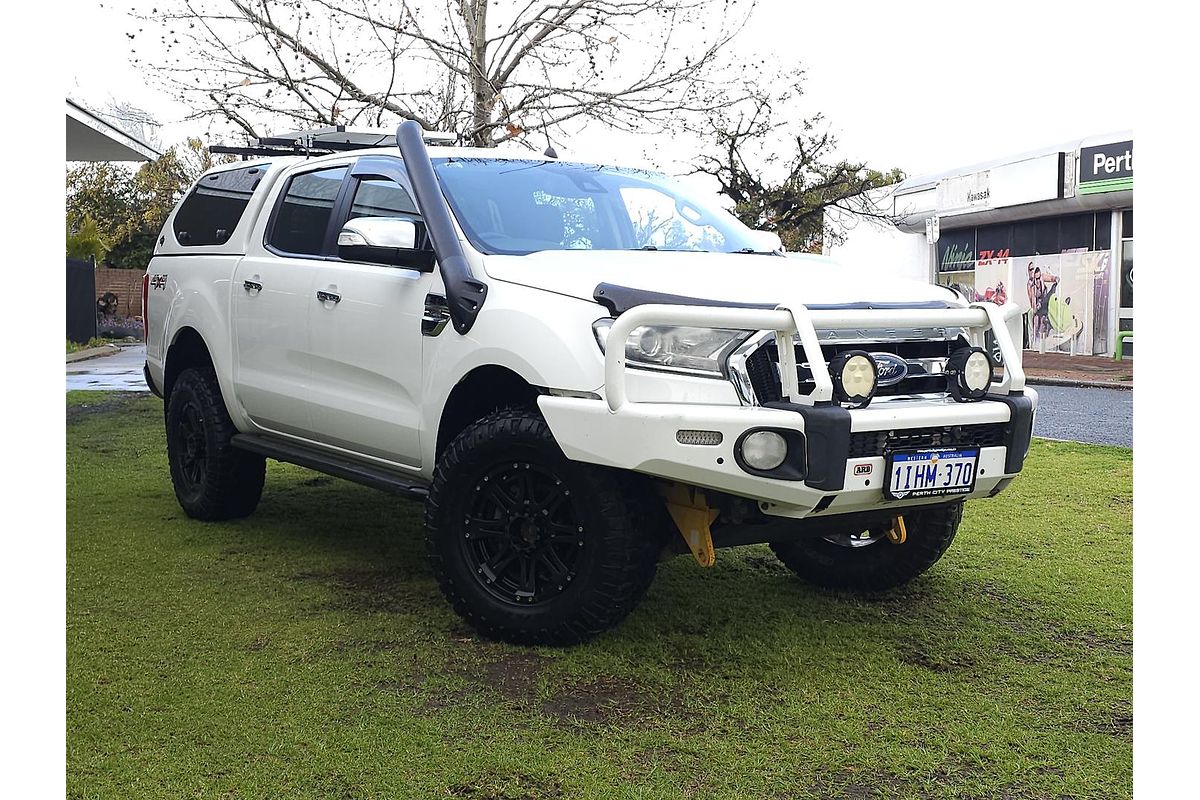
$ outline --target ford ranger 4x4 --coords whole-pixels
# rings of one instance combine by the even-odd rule
[[[1030,439],[1037,395],[1023,384],[1017,307],[965,302],[948,288],[858,274],[817,257],[785,258],[775,237],[750,230],[709,200],[656,172],[465,148],[428,147],[415,123],[404,123],[393,145],[311,157],[280,155],[221,166],[202,176],[166,222],[146,278],[147,383],[165,402],[167,449],[176,496],[188,515],[206,521],[248,516],[259,502],[268,457],[424,500],[428,551],[436,578],[452,606],[484,635],[517,642],[559,644],[581,641],[619,622],[641,598],[664,551],[690,552],[703,567],[714,562],[714,548],[765,542],[800,577],[821,587],[874,592],[903,584],[935,564],[956,534],[964,501],[996,495],[1020,472]]]

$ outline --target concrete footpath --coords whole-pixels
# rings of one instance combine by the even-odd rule
[[[1022,361],[1028,383],[1039,384],[1129,390],[1133,388],[1133,358],[1127,358],[1119,362],[1104,356],[1075,356],[1059,353],[1040,353],[1025,350]]]
[[[66,365],[66,390],[93,390],[149,392],[142,373],[145,360],[145,345],[140,343],[111,348],[110,352],[96,352],[102,348],[96,348],[71,355],[78,356],[86,352],[90,355],[72,360],[69,355]]]

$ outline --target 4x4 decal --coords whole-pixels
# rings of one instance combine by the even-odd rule
[[[156,289],[165,290],[167,282],[167,274],[153,274],[150,279],[150,287]]]

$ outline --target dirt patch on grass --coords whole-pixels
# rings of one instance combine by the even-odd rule
[[[455,798],[469,798],[469,800],[559,800],[566,797],[561,782],[552,778],[540,778],[523,774],[506,778],[495,776],[484,776],[475,782],[454,784],[447,789],[447,796]]]
[[[932,652],[936,649],[915,641],[903,641],[897,646],[896,655],[901,662],[937,673],[946,673],[970,668],[975,666],[976,660],[970,655],[959,653],[942,653]]]
[[[1133,725],[1132,704],[1128,701],[1120,701],[1107,708],[1092,709],[1090,713],[1079,718],[1074,725],[1076,730],[1087,733],[1097,733],[1123,739],[1131,739]]]
[[[546,666],[552,663],[551,659],[532,653],[506,653],[498,659],[482,664],[481,673],[474,676],[478,683],[495,691],[507,700],[524,703],[531,702],[536,695],[539,679]]]
[[[336,609],[366,612],[407,613],[425,611],[436,602],[439,595],[435,584],[430,580],[408,573],[392,570],[374,570],[349,568],[298,573],[290,577],[296,581],[318,583],[331,589],[335,595],[329,606]]]
[[[121,392],[112,392],[105,395],[104,399],[97,401],[74,404],[66,406],[66,422],[68,426],[72,425],[89,418],[119,410],[129,405],[134,401],[145,397],[145,393]]]
[[[590,681],[572,684],[563,687],[541,705],[542,712],[562,724],[588,723],[599,724],[620,721],[631,721],[658,714],[661,710],[655,697],[629,681],[608,677],[599,677]]]
[[[681,697],[650,690],[630,679],[599,675],[583,679],[565,679],[548,673],[555,660],[534,652],[492,652],[477,660],[472,660],[468,653],[456,664],[449,664],[447,669],[463,679],[462,685],[447,691],[441,691],[425,700],[424,710],[434,712],[469,702],[482,694],[497,696],[508,706],[519,712],[547,717],[558,724],[574,727],[615,723],[635,723],[639,720],[657,718],[666,713],[679,714],[686,712]],[[478,655],[478,648],[491,646],[476,644],[473,648]]]

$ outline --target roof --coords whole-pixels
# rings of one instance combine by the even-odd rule
[[[66,161],[151,161],[161,156],[160,152],[148,144],[114,126],[79,104],[66,98]]]
[[[939,180],[976,173],[1005,165],[1028,160],[1051,154],[1062,152],[1073,153],[1084,147],[1100,144],[1132,140],[1133,134],[1130,129],[1107,134],[1089,136],[1082,139],[1076,139],[1056,145],[1043,147],[1022,153],[993,159],[936,173],[908,178],[894,188],[893,193],[899,195],[922,190],[936,185]]]

